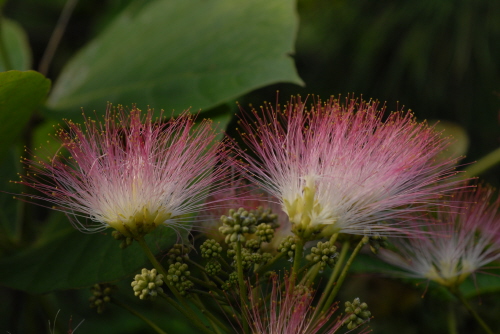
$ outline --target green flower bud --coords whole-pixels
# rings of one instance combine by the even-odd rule
[[[218,242],[212,239],[208,239],[200,246],[202,258],[214,258],[219,257],[223,249],[222,248]]]
[[[91,287],[92,296],[89,299],[91,309],[92,308],[96,308],[99,314],[103,313],[106,305],[108,303],[112,300],[110,296],[113,290],[113,286],[106,284],[96,284]]]
[[[274,236],[274,230],[270,224],[266,224],[262,223],[263,224],[258,225],[255,233],[262,242],[270,242]]]
[[[283,253],[286,253],[287,257],[291,259],[294,257],[296,245],[295,237],[293,236],[287,236],[284,241],[282,241],[278,247],[278,250]]]
[[[158,292],[163,292],[163,289],[161,287],[163,284],[163,275],[157,273],[156,269],[148,270],[144,268],[141,272],[141,274],[136,275],[131,285],[134,291],[135,296],[139,297],[141,300],[146,299],[153,298],[157,296]]]
[[[178,290],[181,295],[186,295],[188,290],[194,285],[188,278],[191,274],[188,269],[188,265],[184,263],[177,262],[169,266],[167,278],[166,279],[171,282],[174,287]]]
[[[215,276],[221,271],[221,265],[218,261],[214,260],[212,260],[206,264],[205,267],[206,272],[210,275]]]
[[[222,216],[221,221],[223,225],[218,229],[222,234],[226,235],[225,242],[227,243],[238,242],[236,241],[244,242],[245,238],[242,234],[250,234],[255,233],[256,229],[255,224],[256,220],[253,214],[241,208],[236,211],[231,209],[228,216]]]
[[[314,263],[320,263],[320,271],[324,270],[326,265],[332,267],[334,266],[339,254],[335,251],[337,250],[335,246],[330,244],[330,242],[318,242],[316,247],[311,247],[311,253],[306,256],[307,260]]]
[[[355,298],[353,302],[345,302],[345,310],[346,314],[351,313],[348,318],[344,320],[344,324],[347,324],[347,328],[350,330],[354,329],[365,322],[369,320],[371,316],[371,312],[368,310],[368,306],[365,302],[361,303],[359,298]]]
[[[169,265],[174,264],[178,262],[183,262],[185,258],[189,258],[189,256],[188,255],[191,249],[187,246],[182,244],[174,244],[172,248],[167,252],[167,262]]]

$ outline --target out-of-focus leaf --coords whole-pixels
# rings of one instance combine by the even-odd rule
[[[50,80],[46,79],[42,74],[34,71],[7,71],[0,74],[0,159],[2,159],[5,153],[11,145],[17,141],[21,133],[33,112],[44,100],[50,88]]]
[[[24,203],[14,200],[12,194],[21,192],[21,185],[9,181],[18,179],[17,173],[21,172],[21,164],[19,160],[20,153],[18,149],[13,149],[6,152],[4,159],[1,160],[0,165],[0,195],[0,257],[4,251],[7,251],[13,247],[13,241],[19,237],[17,227],[19,226],[21,218],[24,213],[23,208]]]
[[[460,288],[461,292],[465,298],[470,298],[474,297],[478,295],[489,293],[496,293],[500,292],[500,269],[496,269],[492,270],[488,270],[488,272],[480,272],[475,274],[475,277],[470,277],[461,284]]]
[[[86,287],[99,282],[111,282],[122,278],[140,269],[148,260],[136,242],[124,250],[119,248],[119,242],[110,237],[110,232],[97,234],[84,234],[72,228],[67,221],[57,221],[50,223],[47,228],[48,232],[42,234],[38,242],[31,247],[13,256],[0,259],[0,284],[12,288],[26,291],[32,293],[44,293],[55,290]],[[152,250],[156,251],[168,249],[178,240],[178,235],[170,228],[159,228],[145,238]]]
[[[1,33],[0,38],[4,44],[7,52],[11,68],[4,68],[5,61],[0,53],[0,72],[8,70],[20,70],[24,71],[30,69],[32,61],[32,56],[26,33],[20,25],[14,21],[0,17]],[[0,9],[2,5],[0,0]]]
[[[466,131],[463,127],[456,123],[448,121],[440,121],[436,122],[434,126],[437,131],[442,131],[442,135],[446,137],[451,136],[450,140],[451,144],[446,151],[442,152],[442,156],[448,158],[455,158],[465,156],[469,147],[469,139],[468,135]]]
[[[255,0],[240,2],[225,0],[195,0],[175,1],[163,0],[150,2],[139,9],[128,9],[121,15],[99,36],[88,45],[65,67],[48,101],[49,108],[68,117],[73,113],[80,113],[80,106],[87,110],[103,110],[107,101],[129,105],[136,102],[140,107],[149,106],[179,112],[191,106],[194,110],[212,108],[256,88],[279,82],[302,83],[296,72],[291,54],[294,50],[294,44],[298,21],[293,0]]]

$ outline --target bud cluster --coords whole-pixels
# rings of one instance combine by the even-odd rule
[[[105,305],[111,301],[111,297],[110,297],[112,290],[112,286],[108,284],[95,284],[91,289],[92,295],[89,299],[91,309],[92,308],[96,308],[98,314],[104,313]]]
[[[232,272],[229,276],[229,279],[220,287],[224,290],[227,290],[231,288],[232,286],[237,284],[238,280],[238,276],[236,272]]]
[[[368,310],[368,306],[365,302],[361,303],[359,298],[355,298],[353,302],[345,302],[345,312],[349,315],[347,319],[344,320],[344,324],[347,324],[347,328],[350,330],[354,329],[365,322],[369,320],[371,316],[371,312]]]
[[[216,276],[221,270],[221,265],[218,261],[214,260],[212,260],[205,265],[205,269],[206,271],[209,275]]]
[[[293,258],[295,253],[296,245],[295,237],[293,236],[287,236],[280,244],[278,248],[279,252],[284,253],[286,253],[287,257],[291,259]]]
[[[388,244],[387,237],[385,236],[371,236],[369,239],[369,246],[372,253],[377,254],[380,248],[387,248]]]
[[[255,233],[256,229],[255,222],[256,224],[256,220],[255,216],[242,208],[240,208],[236,211],[231,209],[228,216],[222,216],[220,219],[223,225],[218,229],[222,234],[226,235],[225,242],[229,244],[230,243],[239,241],[242,242],[246,241],[244,234],[250,234]]]
[[[187,278],[192,274],[188,269],[188,265],[184,263],[177,262],[176,264],[171,264],[168,270],[167,280],[171,282],[174,287],[178,290],[181,295],[186,295],[188,289],[190,289],[194,284]]]
[[[215,258],[219,257],[223,249],[222,248],[218,242],[213,239],[208,239],[200,246],[201,252],[201,256],[204,258]]]
[[[250,212],[255,216],[256,220],[256,225],[258,225],[262,224],[262,223],[271,225],[272,228],[275,229],[279,227],[278,218],[277,214],[272,213],[272,212],[271,208],[265,209],[263,207],[259,207],[255,210],[251,210]]]
[[[327,264],[330,268],[334,266],[339,254],[338,254],[336,246],[331,245],[329,241],[325,242],[317,242],[317,247],[311,247],[311,253],[306,256],[307,260],[314,263],[320,263],[320,271],[323,271]]]
[[[124,249],[131,245],[133,241],[133,238],[129,236],[126,236],[117,230],[114,230],[111,235],[116,240],[121,242],[119,247],[122,249]]]
[[[255,234],[262,242],[270,242],[274,236],[274,231],[273,227],[269,224],[261,223],[262,224],[258,225]]]
[[[135,296],[137,296],[141,299],[147,299],[156,297],[158,293],[162,293],[164,291],[161,287],[163,284],[163,275],[157,273],[156,269],[148,270],[144,268],[141,272],[141,274],[136,275],[133,282],[130,284],[133,288]]]

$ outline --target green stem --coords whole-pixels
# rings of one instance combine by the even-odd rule
[[[351,266],[355,258],[363,246],[368,242],[369,238],[367,237],[363,237],[354,250],[346,263],[341,274],[338,279],[333,290],[330,294],[322,310],[324,313],[328,309],[333,302],[344,281]]]
[[[216,317],[210,312],[208,311],[200,299],[198,295],[193,295],[193,301],[198,308],[199,308],[202,313],[206,315],[209,321],[212,325],[217,334],[221,334],[219,328],[226,332],[230,332],[229,331],[228,327],[224,324]]]
[[[150,249],[143,237],[137,237],[135,240],[137,241],[150,261],[159,273],[163,275],[164,281],[170,290],[181,304],[182,304],[182,308],[179,304],[176,308],[185,316],[189,319],[199,328],[204,332],[208,334],[211,333],[199,319],[192,313],[192,309],[187,304],[182,296],[167,278],[168,274],[162,265],[158,261]],[[172,300],[174,303],[176,302]]]
[[[296,245],[294,259],[291,277],[290,278],[290,282],[293,287],[295,284],[295,280],[299,271],[300,266],[303,254],[304,242],[300,237],[296,239],[295,247]]]
[[[316,307],[315,314],[313,315],[313,319],[316,319],[320,314],[323,306],[327,298],[329,293],[332,289],[337,278],[343,265],[349,249],[350,245],[350,241],[344,241],[339,257],[335,265],[326,287],[322,294],[318,303]]]
[[[448,326],[449,334],[458,334],[456,320],[456,316],[455,311],[454,304],[455,303],[451,302],[449,304],[448,315],[448,319],[447,317],[448,322]]]
[[[222,297],[217,294],[211,292],[203,291],[205,290],[193,289],[191,287],[190,291],[195,294],[199,295],[203,295],[217,300],[217,301],[227,303],[227,299],[226,299]]]
[[[500,162],[500,148],[496,149],[480,159],[475,163],[464,169],[466,170],[465,176],[468,177],[477,176],[481,174],[494,166]]]
[[[242,311],[245,312],[247,307],[248,307],[247,302],[247,291],[243,275],[243,271],[242,258],[241,249],[242,249],[240,239],[236,243],[236,250],[237,266],[238,282],[240,294],[241,306]],[[244,333],[248,333],[249,329],[246,318],[242,313],[243,329]]]
[[[218,259],[226,269],[227,270],[230,272],[231,272],[235,269],[230,265],[220,256],[219,255]]]
[[[320,268],[320,263],[316,263],[312,266],[311,270],[307,271],[300,282],[301,285],[311,286],[313,283],[316,277],[319,272]]]
[[[270,267],[278,260],[284,256],[285,254],[284,252],[280,252],[272,259],[264,265],[261,266],[256,269],[254,273],[257,275],[262,273],[264,271]]]
[[[200,270],[205,276],[208,274],[203,266],[202,266],[195,262],[190,259],[185,259],[183,260],[190,264],[200,269]],[[221,279],[216,276],[214,276],[210,275],[211,279],[216,280],[219,284],[223,284],[225,282],[221,280]],[[207,281],[206,283],[208,283]]]
[[[219,289],[216,285],[204,281],[192,276],[188,276],[188,279],[194,283],[202,286],[206,288],[219,294],[219,295],[223,295],[223,291]]]
[[[142,237],[137,237],[135,240],[137,241],[148,258],[150,262],[151,262],[158,272],[158,273],[163,275],[165,281],[168,275],[168,274],[166,270],[164,268],[159,262],[151,251],[144,238]]]
[[[160,328],[153,322],[127,305],[115,299],[112,299],[112,302],[116,305],[128,311],[135,316],[139,318],[146,323],[154,330],[158,333],[161,334],[168,334]]]
[[[482,319],[478,314],[470,305],[460,292],[457,289],[456,291],[452,291],[452,292],[461,302],[467,309],[469,312],[483,329],[486,333],[490,334],[494,334],[492,330],[489,327]]]
[[[55,28],[51,36],[46,49],[44,53],[40,62],[39,68],[39,72],[43,74],[43,75],[47,75],[50,64],[57,49],[65,30],[71,16],[79,0],[68,0],[64,6]]]
[[[329,239],[331,245],[333,246],[335,243],[339,235],[339,233],[335,233],[331,236],[330,241]]]

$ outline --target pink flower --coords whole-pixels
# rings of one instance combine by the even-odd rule
[[[328,310],[316,319],[313,318],[315,309],[312,304],[314,297],[314,293],[310,288],[303,286],[294,287],[286,276],[284,292],[281,289],[281,281],[277,274],[271,278],[272,282],[272,288],[269,300],[264,295],[259,298],[254,297],[252,293],[249,293],[250,304],[249,308],[245,309],[247,319],[251,329],[252,333],[273,334],[286,334],[290,333],[305,334],[313,334],[317,333],[328,334],[336,333],[349,318],[352,315],[339,316],[334,319],[333,315],[338,309],[337,304],[333,304]],[[349,332],[365,333],[369,332],[368,328],[358,327]],[[269,306],[265,306],[268,301]]]
[[[243,166],[250,178],[279,200],[283,210],[288,214],[295,233],[307,239],[327,226],[329,233],[372,234],[401,234],[415,227],[392,220],[407,217],[409,213],[424,211],[451,187],[456,187],[458,182],[444,182],[456,173],[454,169],[456,160],[442,160],[437,157],[448,145],[448,140],[442,137],[425,123],[417,123],[412,114],[400,111],[387,114],[384,107],[379,111],[377,102],[348,99],[343,103],[333,97],[324,103],[319,99],[308,109],[299,96],[284,106],[279,105],[274,109],[269,103],[262,107],[262,116],[254,108],[252,117],[243,115],[240,131],[245,142],[255,154],[243,154],[248,164]]]
[[[422,222],[427,235],[419,238],[400,240],[396,243],[400,254],[393,253],[385,250],[380,254],[384,260],[405,270],[402,275],[410,277],[429,279],[449,287],[457,287],[465,279],[479,269],[496,260],[500,259],[500,197],[491,203],[494,191],[487,187],[480,186],[474,191],[460,190],[454,198],[464,203],[464,207],[457,209],[445,208],[437,213],[437,219],[428,219]]]
[[[21,183],[39,191],[43,195],[29,197],[44,200],[53,204],[55,209],[67,213],[75,227],[84,232],[95,232],[112,227],[128,237],[140,236],[163,224],[175,225],[176,220],[199,210],[210,191],[217,193],[227,186],[225,176],[229,162],[225,144],[215,142],[216,132],[212,130],[210,121],[204,120],[195,127],[194,117],[185,112],[174,119],[166,120],[162,114],[154,121],[152,109],[144,113],[135,107],[128,113],[120,106],[117,111],[109,106],[102,124],[87,118],[83,126],[67,121],[67,130],[61,128],[56,135],[62,143],[62,150],[46,161],[35,156],[31,160],[25,159],[28,174],[21,178]],[[81,217],[91,221],[81,222]]]

